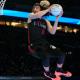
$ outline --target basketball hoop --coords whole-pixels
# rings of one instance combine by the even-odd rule
[[[3,15],[3,10],[6,0],[1,0],[0,3],[0,15]]]

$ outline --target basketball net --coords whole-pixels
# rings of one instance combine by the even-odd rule
[[[3,10],[6,0],[1,0],[0,3],[0,15],[3,15]]]

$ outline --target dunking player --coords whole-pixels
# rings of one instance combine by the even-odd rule
[[[50,34],[54,35],[56,32],[57,27],[58,25],[58,21],[61,16],[62,16],[63,12],[62,10],[61,13],[56,17],[53,27],[49,21],[42,18],[45,14],[49,12],[52,6],[51,6],[45,10],[41,10],[41,7],[39,3],[36,3],[33,5],[32,12],[29,17],[27,22],[28,24],[28,48],[31,53],[33,53],[30,55],[34,55],[33,56],[41,59],[42,60],[42,64],[44,69],[44,73],[43,71],[45,77],[52,79],[52,78],[55,79],[55,75],[58,76],[65,75],[63,76],[70,77],[71,75],[71,73],[69,72],[67,72],[65,73],[62,68],[64,63],[65,55],[66,54],[62,52],[56,48],[57,49],[52,49],[51,50],[50,45],[46,38],[47,35],[46,34],[47,30]],[[50,66],[49,61],[51,56],[56,56],[58,57],[57,66],[56,71],[55,69],[55,74],[51,73],[50,68]],[[69,73],[69,75],[67,74]]]

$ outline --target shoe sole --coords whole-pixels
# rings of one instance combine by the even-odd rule
[[[58,76],[70,77],[73,75],[69,72],[65,73],[58,72],[55,72],[55,75]]]
[[[48,80],[61,80],[61,78],[59,76],[55,78],[52,78],[48,76],[44,73],[44,75],[47,79],[48,77]]]

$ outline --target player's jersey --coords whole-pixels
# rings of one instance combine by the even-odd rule
[[[41,45],[45,45],[48,44],[47,39],[46,41],[46,36],[47,28],[46,21],[43,19],[34,19],[31,21],[32,22],[28,24],[29,33],[30,37],[30,43]]]

